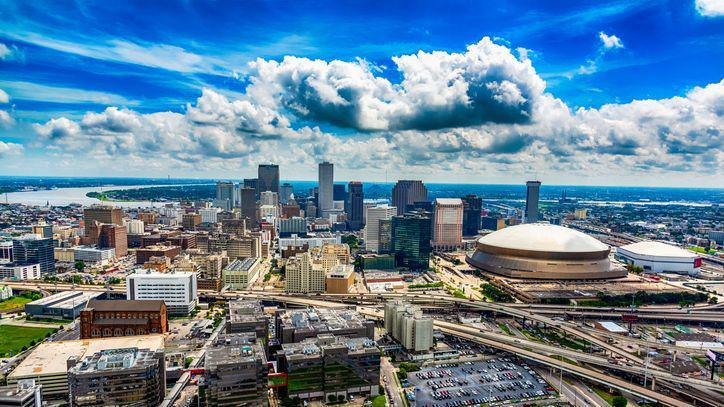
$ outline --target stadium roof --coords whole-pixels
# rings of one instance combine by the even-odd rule
[[[578,231],[564,227],[545,223],[532,223],[512,226],[491,233],[479,239],[478,242],[484,245],[516,250],[550,252],[558,253],[563,252],[570,253],[583,252],[587,253],[605,251],[609,249],[607,245],[590,236]]]

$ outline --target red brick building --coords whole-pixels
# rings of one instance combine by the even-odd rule
[[[145,263],[152,257],[159,257],[163,256],[167,257],[172,260],[181,253],[181,247],[177,246],[167,246],[155,245],[142,248],[136,249],[136,264],[140,265]]]
[[[99,247],[104,248],[114,248],[115,250],[116,257],[119,258],[127,255],[128,251],[127,231],[126,227],[112,224],[103,224],[100,226],[99,243]]]
[[[164,301],[160,300],[91,300],[86,307],[80,312],[81,327],[80,331],[81,339],[129,336],[166,333],[168,329],[167,311]]]

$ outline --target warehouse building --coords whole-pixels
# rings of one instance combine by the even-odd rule
[[[100,292],[80,291],[65,291],[27,303],[24,308],[26,313],[33,317],[63,319],[74,319],[78,317],[88,301],[101,297],[104,293]]]

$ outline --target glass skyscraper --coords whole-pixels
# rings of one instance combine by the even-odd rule
[[[409,213],[404,215],[392,217],[391,224],[392,239],[391,240],[391,252],[395,258],[395,267],[402,267],[418,271],[426,270],[429,266],[429,261],[431,250],[430,239],[431,241],[431,221],[430,217],[422,213]]]

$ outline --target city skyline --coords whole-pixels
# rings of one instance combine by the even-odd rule
[[[694,0],[686,2],[615,2],[569,5],[515,2],[494,8],[484,5],[419,3],[415,8],[400,3],[371,7],[360,4],[310,8],[308,3],[273,3],[156,5],[130,3],[121,9],[99,4],[0,4],[0,173],[7,175],[113,176],[236,179],[255,176],[258,163],[278,163],[282,180],[315,180],[318,162],[334,162],[336,179],[372,182],[419,179],[429,183],[515,184],[539,178],[549,185],[723,187],[724,142],[721,107],[724,102],[722,10],[712,1]],[[276,8],[290,9],[290,16],[279,17]]]

